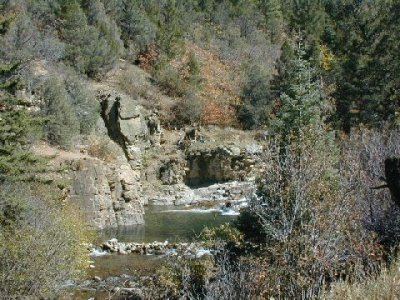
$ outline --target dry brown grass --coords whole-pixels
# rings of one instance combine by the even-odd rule
[[[118,155],[115,148],[111,143],[113,143],[111,141],[101,137],[91,136],[89,138],[87,149],[87,153],[92,156],[100,159],[106,162],[112,162],[116,160]]]
[[[399,262],[395,262],[389,270],[387,269],[383,270],[381,274],[377,278],[368,280],[364,282],[352,284],[345,282],[340,282],[333,285],[331,290],[323,295],[322,299],[329,300],[343,299],[354,300],[391,300],[400,299],[400,266]]]

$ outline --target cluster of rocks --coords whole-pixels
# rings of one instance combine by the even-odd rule
[[[168,241],[162,242],[143,243],[125,242],[120,242],[116,239],[112,239],[103,243],[101,247],[103,250],[112,253],[127,254],[134,253],[143,255],[150,254],[160,255],[165,254],[167,250],[171,249],[173,246],[168,243]]]
[[[255,175],[263,168],[260,156],[261,148],[256,146],[240,148],[232,145],[212,147],[204,143],[201,147],[197,146],[190,147],[183,156],[168,157],[160,161],[158,179],[161,185],[149,185],[144,187],[145,191],[145,203],[152,205],[191,205],[205,201],[215,201],[217,206],[219,202],[229,202],[236,201],[252,194],[255,189]]]
[[[253,193],[255,189],[255,180],[248,180],[244,181],[232,181],[224,183],[218,183],[203,187],[193,189],[183,183],[172,185],[163,185],[148,191],[147,197],[147,203],[151,205],[197,205],[205,202],[214,203],[213,207],[219,207],[221,203],[235,202],[247,197]]]
[[[190,186],[195,186],[209,183],[210,182],[224,182],[236,180],[244,181],[251,173],[257,161],[257,156],[247,153],[246,148],[240,148],[233,145],[226,145],[210,148],[207,147],[189,150],[186,157],[188,163],[187,167],[188,171],[185,178],[185,183]]]
[[[101,250],[110,253],[116,253],[124,255],[129,254],[152,255],[175,255],[179,253],[185,256],[199,258],[205,255],[211,255],[212,251],[205,249],[198,243],[169,243],[168,241],[162,242],[141,243],[129,242],[121,242],[114,238],[109,240],[105,242],[101,245]],[[93,252],[96,249],[92,247],[91,251]]]
[[[161,133],[161,127],[160,122],[157,116],[154,112],[150,112],[146,110],[140,105],[138,100],[123,94],[112,92],[102,92],[98,95],[102,106],[102,118],[109,137],[122,147],[125,152],[126,157],[133,169],[141,169],[142,165],[141,159],[143,150],[151,146],[156,146],[160,145]]]
[[[125,156],[109,163],[98,159],[83,158],[71,162],[72,176],[72,186],[70,192],[70,198],[83,212],[89,224],[100,229],[114,227],[135,225],[144,223],[144,200],[141,173],[143,149],[160,143],[161,130],[160,123],[156,115],[143,109],[134,98],[125,95],[108,91],[102,91],[98,96],[102,106],[101,118],[98,125],[98,133],[106,139],[111,140],[120,146]]]
[[[162,160],[159,169],[158,179],[161,181],[163,185],[172,185],[182,183],[185,179],[186,173],[189,169],[187,168],[187,164],[186,160],[178,157],[169,157]]]
[[[244,181],[250,177],[253,177],[253,171],[255,167],[260,161],[258,151],[261,151],[261,148],[257,149],[251,148],[240,148],[232,145],[228,146],[220,146],[208,147],[206,143],[200,148],[190,149],[181,157],[178,156],[165,158],[160,161],[159,174],[159,180],[165,185],[170,185],[184,183],[193,188],[204,185],[209,185],[213,183],[222,183],[232,181]]]

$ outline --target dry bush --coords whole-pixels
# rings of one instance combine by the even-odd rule
[[[165,111],[165,108],[161,107],[163,105],[168,107],[168,101],[167,97],[162,95],[158,88],[152,84],[152,79],[149,74],[140,69],[139,67],[123,63],[120,67],[123,71],[116,76],[116,83],[121,91],[131,97],[138,100],[140,105],[150,110],[158,110]]]
[[[227,300],[234,299],[265,299],[268,294],[267,291],[266,280],[268,279],[266,276],[265,269],[262,267],[264,263],[261,259],[253,257],[240,259],[236,261],[232,259],[232,255],[225,250],[216,257],[216,266],[211,280],[207,282],[204,288],[204,299],[210,300],[215,299]]]
[[[102,137],[90,136],[88,140],[88,144],[87,149],[88,154],[94,157],[96,157],[104,161],[109,162],[115,161],[118,155],[118,151],[117,150],[118,146],[112,144],[113,142],[106,138]]]
[[[203,108],[199,98],[194,94],[190,94],[178,100],[170,109],[168,124],[180,127],[193,124],[199,122],[200,118]]]
[[[234,106],[227,103],[223,103],[216,101],[210,101],[205,105],[200,118],[202,124],[207,125],[218,125],[223,127],[237,125],[236,113]]]
[[[135,76],[136,74],[129,72],[125,72],[119,76],[118,79],[118,84],[121,89],[130,96],[134,98],[142,97],[142,96],[146,94],[146,89],[148,88],[148,84],[142,81],[146,79],[144,79],[138,80],[138,76]]]
[[[211,300],[216,299],[226,300],[237,299],[262,299],[266,295],[265,272],[260,266],[263,262],[258,259],[241,259],[236,261],[232,259],[232,254],[223,250],[214,257],[204,257],[200,259],[186,258],[180,255],[169,258],[166,264],[161,267],[157,273],[157,282],[150,294],[148,295],[149,299],[188,299],[192,300],[199,299]]]
[[[265,160],[269,162],[264,180],[261,181],[257,196],[252,199],[248,214],[239,219],[239,225],[248,237],[259,243],[264,243],[263,249],[257,253],[264,258],[264,265],[260,263],[259,272],[264,271],[267,297],[279,298],[307,298],[320,297],[322,292],[338,280],[346,282],[331,293],[352,293],[349,287],[351,283],[364,281],[379,275],[384,263],[392,260],[400,238],[400,210],[392,201],[388,190],[374,190],[370,188],[383,184],[380,178],[384,175],[384,160],[388,157],[399,156],[399,130],[383,128],[379,130],[354,130],[350,136],[335,141],[327,134],[307,136],[307,130],[299,141],[283,147],[278,143],[271,142],[265,152]],[[373,300],[378,290],[373,283],[367,283]],[[383,272],[379,280],[389,280],[387,273]],[[259,232],[254,237],[254,230]],[[253,236],[248,234],[251,229]]]
[[[396,248],[400,240],[400,208],[396,206],[392,200],[388,189],[371,189],[374,187],[382,185],[385,173],[384,166],[385,159],[391,157],[400,157],[400,132],[399,128],[394,128],[390,129],[383,127],[384,128],[370,130],[366,129],[354,130],[348,139],[343,140],[343,157],[341,174],[348,191],[348,197],[354,197],[357,202],[360,215],[364,227],[377,235],[379,243],[385,247],[387,258],[391,259],[392,251]]]
[[[154,295],[150,295],[152,299],[198,299],[200,295],[204,295],[205,287],[212,276],[213,264],[213,259],[209,256],[205,256],[199,259],[186,257],[179,252],[178,255],[170,257],[166,263],[158,270],[157,275],[158,280],[156,289]]]
[[[155,49],[155,48],[156,47],[152,46],[147,50],[143,51],[137,55],[136,63],[144,70],[149,71],[151,70],[152,66],[157,60],[159,55]]]
[[[361,280],[378,273],[382,262],[383,250],[375,236],[365,225],[366,211],[360,191],[370,189],[357,173],[358,154],[350,153],[341,157],[332,135],[323,131],[319,134],[314,134],[310,131],[304,130],[297,139],[285,146],[272,140],[265,152],[265,160],[269,162],[264,179],[260,183],[257,196],[251,200],[248,214],[239,219],[239,227],[254,241],[265,244],[259,254],[265,258],[264,271],[266,275],[266,289],[268,297],[283,298],[307,298],[319,297],[326,286],[339,279],[345,279],[351,281]],[[257,230],[258,234],[251,236],[249,230]]]
[[[272,140],[264,152],[264,159],[268,161],[266,174],[259,187],[257,197],[251,198],[249,210],[239,218],[239,227],[245,234],[246,240],[253,242],[250,256],[240,256],[240,250],[229,251],[216,257],[215,268],[209,281],[205,282],[204,299],[298,299],[322,298],[331,299],[397,299],[400,292],[398,288],[399,277],[397,262],[388,272],[383,266],[393,258],[391,250],[399,241],[399,209],[393,205],[388,190],[374,190],[370,188],[381,184],[380,178],[384,173],[384,158],[399,155],[399,129],[365,130],[354,131],[350,136],[337,139],[325,131],[315,135],[306,130],[288,145],[284,146]]]
[[[230,126],[237,125],[235,106],[239,100],[241,74],[240,70],[227,63],[222,62],[213,51],[202,48],[194,44],[188,43],[185,56],[187,58],[193,53],[200,64],[199,75],[201,79],[201,88],[198,94],[203,104],[203,109],[201,115],[201,123],[205,125],[211,125]]]

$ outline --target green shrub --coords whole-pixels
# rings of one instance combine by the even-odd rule
[[[201,86],[202,81],[201,74],[201,65],[199,61],[196,57],[194,53],[195,52],[191,52],[190,51],[189,56],[187,63],[188,74],[187,79],[188,83],[192,88],[198,90]]]
[[[40,36],[39,31],[28,15],[24,13],[18,13],[12,20],[7,31],[4,35],[0,36],[0,52],[2,59],[9,61],[17,60],[20,61],[24,61],[32,59],[37,55],[38,49],[38,44],[40,44]]]
[[[71,147],[73,142],[72,138],[79,134],[79,120],[72,106],[71,100],[65,88],[64,83],[56,79],[51,79],[45,83],[43,92],[44,104],[43,110],[47,116],[51,117],[51,119],[46,125],[46,131],[47,137],[50,142],[55,143],[67,148]]]
[[[220,249],[221,245],[228,244],[233,245],[237,247],[241,245],[243,241],[243,234],[239,230],[228,223],[227,223],[215,228],[209,228],[207,227],[201,232],[200,239],[204,241],[206,246],[215,248],[216,247]]]
[[[143,6],[142,6],[136,1],[127,1],[123,3],[123,8],[119,14],[118,23],[121,29],[121,36],[127,48],[130,46],[136,51],[136,55],[141,52],[148,50],[155,42],[156,38],[157,26],[150,19],[144,10]]]
[[[45,114],[50,118],[45,127],[48,140],[53,143],[58,144],[64,147],[69,148],[72,144],[74,138],[81,134],[85,135],[90,134],[96,123],[99,117],[99,113],[100,107],[92,92],[88,90],[85,86],[74,73],[70,71],[64,78],[54,78],[47,81],[43,84],[42,95],[44,101],[42,107]]]
[[[202,115],[203,107],[200,98],[193,94],[185,95],[182,99],[179,99],[175,105],[171,107],[171,113],[170,120],[171,124],[178,126],[182,126],[195,123],[200,121],[201,113]]]
[[[88,90],[85,85],[79,78],[79,77],[73,74],[69,74],[65,79],[65,88],[69,96],[73,110],[74,110],[79,123],[79,130],[81,134],[90,134],[96,123],[99,117],[100,113],[100,106],[94,95],[92,91]]]
[[[41,159],[30,152],[29,149],[30,144],[42,136],[42,129],[43,119],[25,109],[24,104],[24,100],[15,96],[15,93],[20,89],[23,84],[21,78],[17,75],[20,70],[20,63],[4,64],[0,63],[0,145],[0,182],[8,178],[19,179],[26,178],[24,179],[32,178],[35,174],[35,172],[39,172],[42,166],[38,163]]]
[[[177,298],[182,297],[194,298],[204,293],[204,289],[207,283],[210,279],[212,275],[213,262],[211,257],[207,256],[200,259],[190,259],[179,255],[171,258],[159,269],[158,274],[159,285],[165,292],[167,297]]]
[[[246,82],[242,91],[242,103],[238,110],[238,118],[245,129],[253,129],[266,123],[267,119],[267,115],[271,108],[272,107],[269,82],[270,76],[261,68],[257,65],[252,65],[247,72]]]
[[[116,35],[112,26],[103,13],[103,17],[100,21],[101,10],[98,15],[93,16],[93,25],[88,25],[86,17],[82,8],[77,1],[71,0],[64,3],[62,7],[61,14],[63,21],[62,35],[67,44],[65,57],[66,61],[80,72],[95,78],[109,70],[114,64],[119,54],[121,45],[118,34]]]
[[[87,251],[85,245],[88,241],[89,235],[76,210],[54,199],[59,198],[58,192],[51,186],[31,185],[17,186],[2,184],[0,195],[0,220],[3,226],[0,232],[0,294],[6,299],[25,298],[51,298],[56,296],[63,283],[67,280],[82,276],[87,264]]]
[[[175,68],[170,65],[166,65],[165,67],[162,67],[156,71],[155,76],[158,84],[161,88],[163,90],[170,96],[175,97],[181,97],[185,94],[186,90],[186,84],[179,71]]]

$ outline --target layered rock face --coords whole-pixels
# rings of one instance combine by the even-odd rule
[[[214,203],[216,204],[221,203],[234,202],[242,200],[253,193],[255,189],[254,181],[231,181],[230,182],[213,184],[205,187],[197,188],[193,189],[184,184],[164,185],[161,186],[148,191],[146,198],[147,203],[153,205],[193,205],[205,203],[210,204]]]
[[[90,224],[97,228],[113,227],[139,224],[143,224],[143,204],[141,201],[140,174],[136,171],[132,170],[129,164],[125,163],[121,163],[114,165],[107,165],[98,160],[92,159],[83,159],[72,162],[73,180],[70,196],[71,201],[77,205],[83,212]]]

